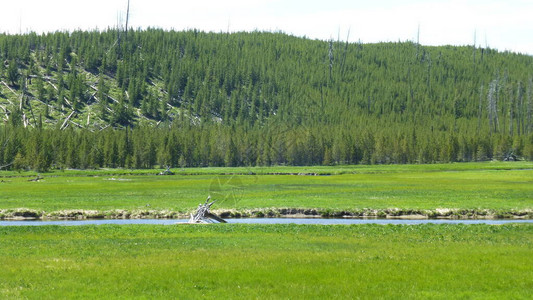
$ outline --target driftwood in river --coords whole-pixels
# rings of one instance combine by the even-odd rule
[[[214,214],[210,212],[210,208],[215,202],[216,201],[209,202],[210,198],[210,196],[209,196],[204,204],[199,205],[195,214],[191,214],[191,219],[190,217],[189,223],[195,224],[202,223],[213,223],[217,222],[222,223],[227,223],[225,220]]]

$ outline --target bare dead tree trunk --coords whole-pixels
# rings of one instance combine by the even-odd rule
[[[129,17],[130,5],[130,1],[128,0],[127,5],[127,11],[126,15],[125,30],[124,36],[125,40],[127,38],[128,28]]]
[[[475,34],[478,32],[474,31],[474,36],[473,53],[473,57],[474,71],[476,68],[476,49],[477,51],[476,46],[476,39],[477,35]]]
[[[479,135],[481,128],[482,110],[483,91],[483,83],[480,87],[479,95],[480,95],[479,99],[478,114],[478,124],[477,131],[478,135]]]
[[[431,58],[429,52],[427,55],[428,66],[427,71],[427,85],[428,93],[430,93],[431,89],[431,71],[432,63]]]
[[[516,110],[515,108],[516,116],[516,120],[517,134],[521,136],[522,130],[522,114],[523,102],[522,89],[521,82],[518,82],[518,85],[516,95]]]
[[[26,83],[25,79],[22,79],[22,85],[21,89],[20,100],[19,108],[22,112],[22,110],[24,106],[24,96],[25,96],[27,81]]]
[[[488,110],[489,128],[491,133],[496,132],[498,127],[497,109],[497,105],[498,83],[498,79],[494,79],[489,85],[489,89],[487,97],[488,103]]]
[[[416,50],[416,58],[418,61],[419,56],[420,44],[420,24],[418,24],[417,33]]]
[[[514,132],[513,120],[514,112],[514,98],[512,94],[512,89],[510,88],[508,88],[509,114],[509,135],[513,136]]]
[[[531,77],[530,76],[527,91],[527,114],[526,131],[529,135],[533,130],[532,116],[533,110],[533,101],[532,96],[533,82],[533,78]]]
[[[31,101],[28,101],[29,109],[35,126],[37,126],[38,125],[34,114],[33,111],[31,103]]]
[[[328,59],[329,57],[329,75],[330,83],[332,83],[333,82],[332,73],[333,64],[334,60],[333,51],[333,42],[331,39],[329,42]]]
[[[340,68],[341,68],[341,76],[344,77],[345,69],[346,60],[348,48],[349,42],[350,30],[349,28],[347,35],[345,46]]]
[[[414,100],[414,92],[412,87],[411,72],[410,65],[408,68],[408,77],[409,95],[407,96],[410,96],[408,103],[409,109],[412,104]]]

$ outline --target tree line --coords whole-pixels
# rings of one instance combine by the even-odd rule
[[[85,130],[33,129],[5,126],[0,134],[0,166],[5,169],[46,171],[52,169],[89,169],[106,167],[115,168],[147,169],[164,166],[177,167],[305,165],[370,164],[393,164],[484,161],[495,159],[502,160],[512,155],[533,161],[533,134],[512,137],[506,134],[467,135],[448,131],[435,131],[431,133],[419,133],[417,129],[361,130],[354,128],[331,126],[309,127],[272,124],[265,128],[248,128],[211,125],[203,127],[189,125],[162,129],[143,127],[120,130],[108,129],[96,132]]]

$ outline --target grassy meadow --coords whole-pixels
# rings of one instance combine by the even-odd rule
[[[117,209],[132,210],[146,209],[185,212],[192,210],[209,195],[218,202],[213,207],[218,209],[293,208],[314,208],[328,210],[385,209],[389,208],[410,209],[433,209],[440,208],[508,210],[525,210],[533,208],[533,162],[491,162],[485,163],[443,164],[437,165],[388,165],[366,166],[300,167],[242,168],[207,168],[175,169],[175,176],[155,176],[159,170],[123,170],[57,171],[40,175],[43,179],[37,182],[28,181],[38,175],[30,172],[0,172],[0,209],[25,208],[48,212],[62,210],[92,210],[105,211]],[[324,176],[306,176],[293,174],[316,174]]]
[[[533,228],[532,224],[488,225],[271,225],[214,224],[197,225],[0,226],[0,299],[126,299],[221,299],[350,299],[403,298],[426,299],[474,298],[485,299],[529,299],[533,286],[533,259]],[[154,210],[191,211],[209,195],[219,201],[214,208],[237,209],[287,207],[352,210],[367,208],[431,209],[440,208],[513,210],[531,210],[533,206],[533,162],[513,163],[482,163],[425,165],[181,169],[173,176],[154,176],[159,170],[128,170],[58,171],[42,174],[39,181],[29,181],[38,175],[31,172],[0,172],[0,212],[23,207],[50,212],[64,210]]]
[[[105,298],[224,299],[350,299],[403,298],[426,299],[476,298],[481,299],[529,299],[533,285],[533,262],[531,254],[533,250],[533,226],[527,225],[423,225],[417,226],[385,225],[324,226],[316,225],[220,225],[194,226],[114,225],[84,226],[0,227],[0,261],[2,268],[0,275],[0,299],[12,299]]]

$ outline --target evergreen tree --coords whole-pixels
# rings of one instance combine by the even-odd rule
[[[7,70],[7,78],[13,87],[14,86],[18,80],[20,76],[16,61],[13,60],[9,62]]]

